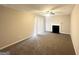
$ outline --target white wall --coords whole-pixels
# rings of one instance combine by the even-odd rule
[[[70,32],[70,15],[58,15],[54,16],[46,17],[46,31],[52,31],[52,25],[59,25],[60,27],[60,33],[62,33],[69,34]]]
[[[76,54],[78,54],[79,56],[79,5],[75,5],[75,6],[72,12],[71,17],[71,36],[75,50]]]
[[[34,26],[34,18],[35,16],[31,13],[27,12],[29,13],[25,12],[16,11],[16,10],[1,6],[0,7],[0,49],[1,49],[10,45],[14,43],[22,40],[32,35]]]

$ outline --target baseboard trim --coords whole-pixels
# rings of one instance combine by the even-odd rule
[[[75,48],[74,42],[71,35],[69,36],[71,36],[71,40],[74,48],[75,54],[76,56],[77,54],[77,52]]]
[[[4,50],[3,49],[15,44],[27,39],[31,38],[33,36],[31,35],[25,38],[12,43],[4,46],[0,48],[0,50]]]

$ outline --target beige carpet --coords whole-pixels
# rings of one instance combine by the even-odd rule
[[[16,55],[74,55],[75,54],[71,39],[69,35],[63,34],[48,33],[43,33],[45,34],[41,34],[35,37],[33,37],[29,39],[27,39],[21,42],[6,48],[0,51],[2,54],[2,51],[5,55],[7,51],[9,53],[7,54]]]

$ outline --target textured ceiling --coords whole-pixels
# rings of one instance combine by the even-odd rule
[[[3,6],[14,9],[20,11],[25,11],[29,12],[38,13],[39,15],[40,12],[44,12],[50,10],[51,10],[55,13],[62,15],[66,15],[71,14],[72,9],[74,5],[68,4],[4,4]]]

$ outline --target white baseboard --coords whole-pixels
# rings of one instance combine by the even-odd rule
[[[20,42],[29,38],[33,36],[31,35],[25,38],[12,43],[4,46],[0,48],[0,50],[1,50],[10,46]]]
[[[70,33],[62,32],[59,33],[65,34],[69,34],[70,36]]]

